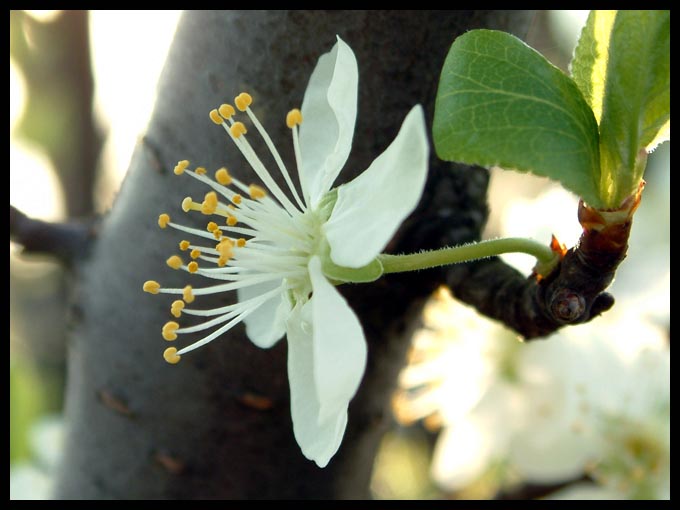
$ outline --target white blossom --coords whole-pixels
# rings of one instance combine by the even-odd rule
[[[163,328],[164,339],[172,341],[179,335],[215,328],[211,333],[178,351],[174,346],[165,351],[166,361],[176,363],[182,355],[213,340],[243,321],[250,340],[259,347],[269,348],[287,334],[288,346],[288,369],[294,434],[305,456],[324,468],[339,447],[346,427],[348,405],[357,390],[365,370],[367,349],[360,321],[334,285],[346,281],[372,281],[383,273],[378,257],[401,223],[417,205],[426,180],[429,151],[423,110],[418,104],[408,113],[393,143],[361,174],[349,183],[331,189],[350,153],[357,112],[358,70],[356,59],[350,47],[339,38],[333,49],[318,60],[305,93],[301,110],[291,109],[285,122],[291,130],[300,183],[301,195],[267,132],[250,108],[253,98],[244,92],[235,98],[236,108],[245,113],[268,147],[288,189],[281,188],[248,142],[246,124],[235,120],[236,110],[228,104],[210,112],[211,119],[222,126],[261,180],[261,185],[246,185],[223,168],[211,179],[203,168],[188,170],[189,161],[180,161],[174,172],[188,174],[212,188],[200,204],[187,196],[182,205],[185,211],[195,210],[221,217],[221,224],[209,222],[207,232],[173,223],[166,213],[159,218],[160,227],[171,226],[205,241],[183,241],[179,247],[190,252],[192,261],[187,263],[177,254],[167,260],[169,266],[224,282],[211,287],[174,289],[162,288],[155,280],[144,283],[146,292],[178,294],[184,298],[174,302],[171,311],[175,317],[186,314],[210,318],[197,326],[183,327],[171,320]],[[212,310],[185,308],[196,296],[237,291],[238,302]]]

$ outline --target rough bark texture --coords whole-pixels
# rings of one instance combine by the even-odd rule
[[[142,282],[153,278],[168,286],[184,286],[187,275],[169,270],[163,261],[176,250],[178,236],[156,227],[157,214],[182,215],[179,205],[185,195],[203,196],[205,188],[172,175],[173,164],[184,158],[213,170],[225,164],[245,182],[253,178],[240,156],[208,118],[208,111],[246,89],[255,97],[254,109],[289,162],[294,160],[284,119],[288,109],[300,105],[307,80],[319,56],[331,49],[338,33],[355,51],[359,66],[359,111],[353,151],[340,179],[346,181],[358,174],[391,142],[411,105],[423,103],[430,123],[439,73],[450,43],[465,30],[484,26],[524,35],[531,15],[521,11],[350,11],[188,12],[182,19],[159,86],[157,107],[112,211],[104,219],[90,259],[80,267],[80,284],[74,297],[77,318],[70,347],[66,413],[67,437],[56,497],[67,498],[367,498],[373,460],[381,436],[391,420],[387,404],[425,298],[443,278],[442,270],[389,276],[373,284],[341,287],[362,322],[369,346],[368,366],[361,386],[350,407],[348,428],[341,448],[326,469],[320,469],[303,457],[292,433],[284,340],[268,351],[255,348],[246,338],[242,327],[190,355],[175,367],[163,362],[161,327],[168,318],[169,300],[141,292]],[[452,169],[432,156],[431,180],[419,208],[388,248],[395,253],[460,243],[478,238],[487,215],[485,197],[488,173],[481,169]]]

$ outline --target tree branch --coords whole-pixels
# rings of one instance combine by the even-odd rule
[[[547,336],[563,326],[588,322],[613,306],[615,298],[605,291],[614,279],[616,269],[626,256],[633,215],[639,204],[644,183],[618,210],[598,211],[580,202],[578,215],[583,231],[577,245],[566,252],[558,267],[543,279],[534,275],[527,278],[497,258],[472,263],[449,271],[448,283],[457,298],[474,306],[485,315],[501,321],[527,339]]]
[[[10,240],[23,246],[25,252],[49,254],[68,264],[85,256],[88,252],[94,236],[94,231],[91,223],[78,222],[52,223],[30,218],[10,204]]]

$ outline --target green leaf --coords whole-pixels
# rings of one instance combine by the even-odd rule
[[[622,200],[636,191],[646,165],[646,154],[670,136],[670,11],[649,11],[592,11],[579,40],[571,66],[573,77],[592,109],[598,122],[601,164],[600,197],[607,207],[617,207]]]
[[[487,30],[473,30],[455,39],[443,67],[436,101],[433,134],[435,149],[442,159],[486,166],[498,165],[504,168],[533,173],[556,180],[591,204],[598,205],[599,160],[597,124],[591,109],[572,80],[537,52],[515,37],[503,32]]]

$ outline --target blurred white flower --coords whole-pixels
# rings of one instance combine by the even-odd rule
[[[669,352],[664,331],[624,306],[593,323],[565,329],[546,340],[522,344],[501,328],[478,316],[470,309],[454,302],[450,295],[441,291],[425,312],[427,329],[416,335],[414,361],[402,372],[401,383],[404,389],[396,400],[398,417],[405,423],[436,412],[443,426],[433,457],[432,474],[437,484],[451,491],[459,491],[494,472],[496,489],[518,481],[547,484],[567,482],[587,474],[607,493],[615,493],[621,498],[665,498],[669,492],[670,446]]]
[[[554,500],[618,500],[623,499],[619,494],[615,492],[591,482],[580,482],[568,486],[552,493],[543,499]]]
[[[63,448],[63,419],[61,415],[45,416],[36,422],[29,431],[29,442],[33,458],[29,461],[23,461],[10,465],[10,500],[45,500],[50,499],[54,476]]]
[[[670,489],[670,359],[667,332],[670,322],[670,285],[669,184],[667,168],[653,174],[634,219],[628,255],[617,273],[617,280],[610,290],[618,300],[613,309],[587,324],[564,328],[549,338],[522,344],[509,331],[454,300],[447,292],[440,292],[425,310],[425,328],[416,334],[410,363],[400,378],[402,390],[395,400],[397,417],[405,424],[424,417],[431,425],[434,415],[443,427],[436,445],[431,468],[434,481],[449,491],[463,491],[485,482],[488,496],[519,481],[542,484],[565,483],[588,474],[592,482],[556,492],[550,497],[567,499],[580,497],[596,499],[668,498]],[[533,202],[520,202],[504,212],[502,236],[519,235],[543,239],[554,233],[569,246],[576,240],[565,235],[568,229],[565,217],[578,229],[575,198],[560,188],[551,187]],[[669,164],[662,156],[661,165]]]

